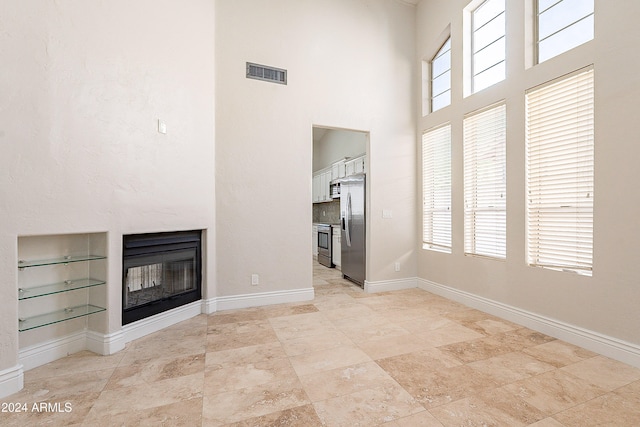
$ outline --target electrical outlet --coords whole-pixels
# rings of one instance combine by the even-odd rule
[[[259,285],[259,275],[257,274],[252,274],[251,277],[251,285],[255,286]]]
[[[398,272],[400,271],[400,262],[395,262],[395,271]]]

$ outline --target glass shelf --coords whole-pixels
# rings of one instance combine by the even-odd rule
[[[18,268],[21,269],[31,267],[45,266],[47,265],[66,264],[76,262],[106,259],[106,256],[92,255],[82,255],[78,256],[67,256],[56,258],[40,260],[34,260],[28,261],[20,260],[18,263]]]
[[[64,282],[51,284],[28,288],[19,288],[19,300],[34,298],[59,293],[97,286],[107,283],[104,281],[88,278],[89,279],[68,280]]]
[[[19,332],[25,331],[53,324],[80,317],[86,316],[100,312],[105,311],[105,308],[88,304],[84,305],[66,308],[55,312],[39,315],[23,319],[19,319]]]

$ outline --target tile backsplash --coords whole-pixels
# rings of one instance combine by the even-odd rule
[[[335,200],[330,202],[321,203],[317,203],[313,204],[313,223],[339,223],[340,219],[340,203],[339,198]]]

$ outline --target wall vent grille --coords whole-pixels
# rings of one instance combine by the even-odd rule
[[[272,82],[287,85],[287,70],[246,62],[246,77],[248,78]]]

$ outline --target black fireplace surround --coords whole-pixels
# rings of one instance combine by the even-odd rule
[[[122,303],[123,311],[122,324],[125,325],[201,299],[202,254],[201,245],[201,230],[127,235],[123,236],[123,290]]]

